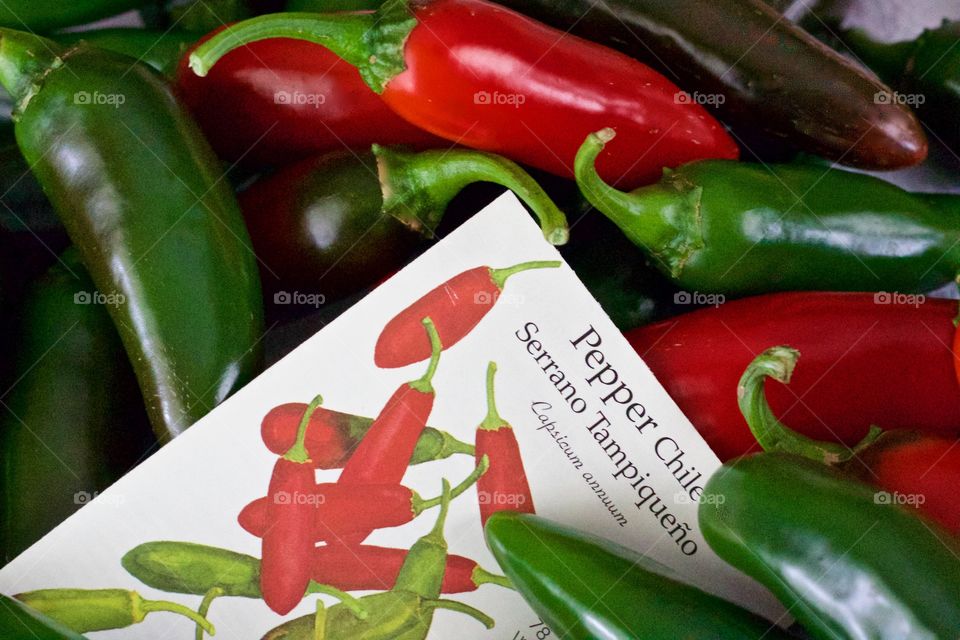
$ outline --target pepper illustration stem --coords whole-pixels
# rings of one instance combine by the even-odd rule
[[[489,584],[493,584],[510,589],[514,589],[513,583],[506,576],[498,574],[494,574],[481,566],[477,565],[470,576],[475,585]]]
[[[303,463],[311,462],[309,454],[305,445],[305,440],[306,434],[312,415],[323,402],[322,396],[317,395],[309,404],[305,410],[298,427],[295,441],[283,456],[283,458],[292,462]]]
[[[144,616],[149,613],[156,612],[167,612],[179,614],[192,620],[208,634],[212,636],[215,635],[215,628],[207,619],[200,614],[185,606],[180,604],[168,601],[148,600],[143,600],[140,604],[140,609]]]
[[[495,375],[497,370],[497,366],[495,362],[491,361],[488,365],[486,376],[487,405],[488,411],[484,419],[479,426],[480,429],[491,430],[496,430],[507,425],[506,421],[499,415],[495,399]]]
[[[198,614],[206,619],[213,601],[217,598],[225,594],[225,590],[219,586],[215,586],[208,590],[204,596],[198,609]],[[199,624],[197,624],[195,635],[195,640],[203,640],[204,632],[204,628]]]
[[[738,401],[741,411],[757,441],[765,451],[775,451],[795,454],[828,464],[842,463],[852,458],[875,441],[883,432],[878,426],[872,426],[866,436],[852,448],[838,443],[816,441],[792,430],[781,422],[774,414],[766,398],[763,381],[768,377],[784,384],[788,384],[800,354],[797,350],[782,345],[768,349],[755,358],[745,371],[738,386]]]
[[[479,463],[471,473],[460,483],[451,489],[451,499],[456,498],[476,483],[479,478],[489,469],[489,459],[485,454]],[[427,499],[424,499],[415,493],[412,502],[413,511],[418,514],[437,505],[442,505],[443,501],[442,495]]]
[[[308,593],[329,595],[337,599],[352,612],[355,617],[362,620],[367,618],[369,613],[366,606],[360,600],[345,592],[332,586],[311,581]]]
[[[477,620],[488,629],[494,628],[495,622],[493,618],[476,608],[459,601],[444,599],[424,600],[425,607],[436,609],[443,609],[457,612],[465,614]]]
[[[490,275],[491,279],[498,288],[498,289],[503,290],[507,279],[516,274],[525,271],[537,269],[552,268],[558,268],[563,264],[559,261],[531,261],[522,263],[509,267],[497,269],[492,269]]]
[[[433,393],[432,379],[436,371],[443,348],[439,334],[431,318],[426,317],[421,321],[426,330],[431,346],[431,355],[427,370],[421,378],[408,384],[413,389],[425,393]]]

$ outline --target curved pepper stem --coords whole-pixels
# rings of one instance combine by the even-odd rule
[[[471,573],[471,580],[475,585],[480,586],[484,584],[493,584],[513,590],[515,589],[510,579],[503,575],[492,573],[478,564]]]
[[[211,636],[215,635],[215,628],[207,619],[200,614],[185,606],[180,604],[168,601],[142,600],[139,604],[139,608],[142,616],[138,622],[142,620],[147,614],[154,612],[166,612],[175,613],[186,617],[190,619]]]
[[[367,618],[369,614],[368,608],[362,601],[347,593],[330,585],[317,583],[312,580],[307,591],[312,594],[323,594],[332,596],[338,600],[358,619],[363,620]]]
[[[465,149],[434,150],[419,152],[406,152],[373,145],[372,150],[377,160],[378,170],[383,196],[383,210],[407,226],[431,238],[440,222],[448,204],[463,188],[475,182],[490,182],[509,188],[531,209],[538,219],[545,238],[553,245],[563,245],[569,240],[569,226],[565,215],[533,178],[516,163],[495,154]]]
[[[493,618],[476,608],[461,602],[447,599],[427,599],[423,601],[424,608],[431,609],[443,609],[462,613],[475,619],[482,624],[488,629],[494,628],[495,622]]]
[[[224,589],[218,586],[214,586],[204,596],[198,609],[197,614],[206,619],[212,604],[215,599],[224,595],[225,593]],[[202,640],[205,632],[204,627],[197,623],[195,635],[195,640]]]
[[[489,459],[487,455],[483,455],[479,463],[468,476],[451,490],[450,495],[451,500],[456,498],[462,494],[476,483],[481,476],[489,469]],[[414,493],[412,500],[412,506],[413,512],[417,515],[430,508],[442,504],[443,496],[437,496],[433,498],[425,499]]]
[[[497,366],[495,362],[491,361],[488,365],[486,377],[487,409],[487,414],[479,426],[480,429],[494,431],[509,425],[501,417],[496,406],[495,393],[495,375],[497,370]]]
[[[307,463],[311,462],[309,454],[305,445],[305,440],[306,432],[313,414],[319,406],[323,403],[323,399],[321,395],[317,395],[306,408],[297,429],[296,438],[294,442],[284,455],[283,458],[292,462],[301,463]]]
[[[784,384],[788,384],[800,353],[796,350],[785,346],[778,346],[766,350],[754,359],[745,371],[738,386],[738,401],[740,409],[757,441],[765,451],[774,451],[794,454],[832,465],[848,461],[874,442],[883,432],[873,425],[864,439],[852,448],[836,443],[817,441],[791,430],[777,419],[767,401],[764,386],[765,379],[769,377]]]
[[[548,261],[533,261],[521,263],[508,267],[494,269],[490,269],[490,276],[491,280],[501,292],[504,288],[507,280],[514,275],[529,270],[551,268],[558,268],[562,265],[561,261],[552,260]]]
[[[440,355],[443,349],[439,334],[431,318],[425,317],[422,321],[431,344],[431,355],[427,370],[422,377],[415,381],[409,383],[410,387],[423,393],[433,393],[434,389],[432,385],[432,380],[438,366]]]
[[[661,264],[661,268],[674,278],[678,277],[687,261],[704,246],[700,221],[700,201],[703,189],[668,174],[658,183],[626,194],[603,181],[596,171],[595,162],[601,151],[616,135],[613,129],[606,128],[588,135],[575,157],[574,170],[577,184],[589,203],[616,224],[632,242]]]

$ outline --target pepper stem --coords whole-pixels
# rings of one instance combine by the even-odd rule
[[[442,443],[437,458],[443,459],[456,454],[475,456],[475,446],[457,439],[451,434],[445,431],[438,431]]]
[[[369,613],[368,608],[358,599],[348,593],[327,584],[322,584],[311,581],[308,589],[311,594],[323,594],[331,596],[339,600],[356,617],[361,620],[367,619]]]
[[[62,65],[63,61],[60,56],[64,50],[63,46],[51,40],[29,33],[6,28],[0,28],[0,82],[17,104],[15,116],[23,111],[29,101],[39,90],[41,78],[49,71]]]
[[[561,266],[562,261],[532,261],[522,263],[509,267],[497,269],[490,269],[490,278],[497,288],[502,291],[508,278],[518,273],[529,270],[548,268],[557,268]]]
[[[478,587],[484,584],[495,584],[508,589],[514,589],[512,582],[505,576],[493,573],[487,570],[478,564],[476,565],[471,574],[471,581]]]
[[[431,344],[431,355],[427,370],[421,378],[415,381],[410,382],[409,386],[415,390],[425,393],[433,393],[432,379],[436,371],[439,361],[440,355],[443,349],[439,334],[431,318],[425,317],[422,321]]]
[[[496,363],[492,361],[488,364],[486,376],[486,383],[487,413],[484,419],[481,423],[478,428],[484,430],[494,431],[504,427],[509,428],[509,426],[502,418],[499,414],[496,406],[495,395],[495,387],[494,380],[497,369]]]
[[[211,606],[214,600],[219,597],[224,595],[224,589],[218,586],[215,586],[208,590],[204,596],[198,609],[198,614],[206,620]],[[204,628],[199,624],[196,625],[195,640],[203,640],[204,632]]]
[[[288,461],[305,464],[311,462],[310,457],[305,445],[305,440],[306,432],[313,414],[323,401],[322,396],[318,394],[306,408],[298,426],[296,437],[295,441],[285,453],[283,458]]]
[[[487,455],[483,455],[480,461],[475,468],[464,480],[452,489],[450,494],[451,500],[459,496],[476,483],[479,479],[489,468],[489,459]],[[435,506],[442,504],[443,499],[443,495],[428,499],[424,499],[414,492],[412,500],[412,509],[415,515],[419,515],[424,511]]]
[[[570,239],[567,218],[535,180],[515,162],[494,154],[479,151],[460,149],[406,152],[373,145],[372,150],[376,157],[383,196],[383,210],[407,226],[429,238],[433,237],[449,203],[464,187],[475,182],[489,182],[501,185],[511,190],[531,209],[538,219],[545,238],[553,245],[563,245]]]
[[[873,425],[863,440],[852,448],[837,443],[817,441],[791,430],[776,418],[766,398],[764,383],[767,376],[784,384],[789,383],[799,354],[797,350],[784,346],[778,346],[766,350],[754,359],[742,376],[738,388],[738,400],[740,408],[755,438],[764,450],[791,453],[832,465],[844,462],[855,456],[875,441],[883,432]]]
[[[428,608],[449,610],[465,614],[477,620],[488,629],[492,629],[495,624],[494,619],[478,609],[464,603],[457,601],[445,599],[427,599],[422,602]]]
[[[314,631],[313,640],[324,640],[327,636],[326,632],[327,612],[324,602],[319,599],[316,602],[316,610],[314,618]]]
[[[200,614],[185,606],[180,604],[168,601],[146,600],[141,600],[139,604],[139,609],[141,613],[141,619],[151,612],[166,612],[175,613],[188,618],[194,622],[208,634],[212,636],[215,635],[215,628],[207,619]]]

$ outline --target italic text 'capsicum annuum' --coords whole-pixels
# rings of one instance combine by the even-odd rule
[[[950,534],[900,506],[878,498],[878,490],[817,462],[790,454],[761,453],[723,464],[707,482],[699,508],[699,521],[704,537],[712,549],[724,560],[766,586],[814,638],[953,638],[960,629],[960,545]]]
[[[739,404],[751,431],[765,451],[791,453],[834,466],[879,488],[915,507],[953,533],[960,533],[960,505],[956,500],[956,487],[960,485],[960,441],[956,438],[928,435],[909,430],[885,431],[878,427],[872,428],[860,442],[850,447],[835,442],[817,441],[795,432],[778,420],[766,400],[764,382],[768,378],[785,384],[789,382],[800,354],[794,349],[778,345],[758,355],[744,373],[738,391]]]
[[[262,302],[256,263],[237,203],[202,135],[159,76],[133,59],[82,44],[68,48],[31,34],[0,29],[0,82],[16,100],[15,131],[19,147],[53,204],[107,305],[134,368],[156,434],[163,440],[176,436],[250,379],[260,366],[258,344],[263,333]]]
[[[948,300],[894,299],[893,294],[819,293],[776,293],[729,302],[627,332],[628,340],[722,461],[758,448],[737,404],[737,389],[741,376],[754,357],[772,345],[789,344],[803,353],[803,365],[794,373],[790,386],[767,384],[767,393],[774,413],[799,433],[821,441],[839,441],[852,447],[867,434],[871,424],[956,438],[960,430],[960,386],[955,378],[950,350],[957,304]]]
[[[829,168],[816,164],[768,165],[719,161],[696,162],[666,172],[658,183],[627,193],[610,186],[597,175],[593,163],[615,132],[610,128],[589,135],[582,147],[576,161],[577,181],[589,202],[613,221],[649,256],[653,264],[679,285],[692,291],[745,295],[783,290],[812,290],[924,292],[952,281],[960,264],[960,197],[943,196],[933,199],[905,191],[878,178]]]
[[[572,176],[574,157],[584,134],[606,124],[616,127],[623,137],[601,160],[601,171],[607,180],[633,186],[656,178],[663,166],[675,166],[700,158],[738,158],[738,149],[723,127],[694,101],[681,99],[684,94],[665,77],[627,56],[558,31],[485,0],[432,0],[408,4],[405,0],[389,0],[375,13],[326,14],[292,13],[262,16],[234,25],[200,46],[191,57],[191,67],[202,76],[227,52],[247,43],[278,37],[303,39],[328,48],[359,69],[362,77],[394,111],[412,123],[456,143],[493,152],[560,175]]]
[[[667,568],[648,558],[612,542],[529,514],[502,512],[491,515],[485,527],[486,540],[495,558],[517,589],[557,636],[570,640],[633,640],[639,638],[677,638],[681,628],[684,640],[755,640],[762,637],[771,640],[785,640],[789,636],[769,622],[718,597],[676,580]]]

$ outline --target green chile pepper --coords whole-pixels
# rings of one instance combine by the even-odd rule
[[[762,453],[727,463],[711,477],[705,488],[698,513],[705,540],[720,557],[768,587],[816,639],[860,638],[893,639],[914,638],[956,638],[960,625],[960,546],[951,535],[900,507],[878,499],[876,490],[820,463],[786,454]]]
[[[0,430],[0,547],[3,561],[11,560],[128,471],[155,445],[131,367],[105,306],[92,300],[95,290],[75,251],[69,249],[55,266],[35,284],[19,312],[21,327],[15,335],[17,352],[13,387],[2,399]]]
[[[677,638],[680,629],[685,640],[785,639],[790,637],[778,627],[739,607],[672,578],[669,569],[642,555],[604,539],[560,525],[535,515],[512,512],[499,512],[492,515],[485,526],[486,540],[496,559],[515,587],[558,637],[574,640],[632,640],[638,638]]]
[[[182,55],[204,34],[199,32],[180,30],[152,30],[132,28],[107,28],[59,34],[55,36],[56,41],[64,45],[76,45],[83,40],[96,47],[129,56],[155,69],[166,76],[172,76]]]
[[[146,600],[136,592],[119,589],[46,589],[22,593],[15,596],[17,600],[79,633],[126,628],[143,621],[149,613],[158,612],[176,613],[189,619],[199,625],[211,636],[216,632],[212,624],[190,608],[174,602]]]
[[[82,24],[109,17],[146,4],[146,0],[74,0],[67,2],[60,0],[5,0],[0,6],[0,27],[29,30],[36,32],[48,32],[59,28]]]
[[[938,28],[925,30],[916,40],[892,43],[876,42],[863,30],[851,30],[842,36],[845,44],[886,81],[903,93],[882,96],[885,102],[902,101],[915,106],[922,120],[933,128],[938,137],[955,150],[960,149],[960,122],[957,117],[960,107],[960,52],[956,45],[960,35],[960,21],[945,21]]]
[[[84,640],[82,636],[60,623],[31,608],[17,600],[4,595],[0,595],[0,636],[7,640],[16,640],[20,639],[29,640]]]
[[[178,435],[257,373],[263,319],[258,274],[246,229],[232,193],[208,144],[157,74],[129,58],[81,44],[69,49],[34,35],[0,29],[0,81],[17,101],[15,134],[22,152],[51,200],[100,291],[121,303],[108,307],[135,370],[154,430],[162,442]]]
[[[691,291],[744,295],[782,290],[927,291],[953,281],[960,264],[960,197],[915,195],[871,176],[829,169],[813,164],[767,165],[718,161],[695,162],[665,173],[659,183],[626,194],[604,183],[593,170],[594,159],[615,133],[606,129],[588,136],[576,159],[577,181],[588,200],[622,229],[673,282]]]

